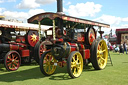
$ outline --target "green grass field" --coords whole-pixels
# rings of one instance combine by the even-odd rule
[[[43,75],[40,71],[39,66],[35,63],[30,64],[32,65],[28,65],[20,66],[20,67],[17,71],[9,72],[5,70],[4,65],[0,64],[0,85],[128,85],[128,55],[124,54],[114,53],[110,52],[111,57],[113,62],[113,66],[111,66],[110,62],[109,62],[104,70],[94,70],[94,69],[90,63],[89,66],[84,67],[85,69],[84,68],[83,72],[79,78],[71,79],[68,74],[67,72],[67,68],[66,67],[62,68],[57,68],[57,69],[54,75],[47,77]]]

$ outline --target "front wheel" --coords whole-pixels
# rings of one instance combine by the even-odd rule
[[[71,78],[76,78],[80,76],[83,70],[83,59],[81,54],[77,51],[73,51],[73,53],[72,51],[68,58],[67,63],[67,70]]]
[[[4,60],[4,64],[5,68],[9,71],[14,71],[18,69],[21,63],[21,59],[19,53],[15,51],[9,51],[5,56]]]
[[[97,70],[100,70],[105,68],[107,63],[108,55],[108,49],[106,43],[103,39],[99,39],[95,40],[92,44],[91,49],[91,56],[90,56],[93,67]]]
[[[57,61],[51,53],[51,51],[48,51],[42,54],[44,55],[41,56],[40,63],[40,69],[43,74],[47,76],[50,76],[51,75],[55,72],[57,64]]]

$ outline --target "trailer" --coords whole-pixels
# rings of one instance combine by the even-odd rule
[[[57,13],[48,12],[35,15],[28,19],[28,23],[32,23],[41,25],[45,25],[54,26],[45,31],[46,36],[44,40],[44,41],[49,42],[51,42],[51,44],[45,44],[44,46],[45,48],[43,54],[42,53],[38,54],[41,56],[40,61],[40,69],[43,74],[47,76],[53,75],[55,71],[57,66],[64,67],[66,64],[67,68],[67,71],[69,74],[71,78],[76,78],[80,76],[83,70],[83,65],[88,65],[86,64],[92,63],[93,67],[97,70],[101,70],[105,68],[107,63],[108,55],[108,49],[106,43],[102,38],[102,34],[105,32],[100,29],[103,27],[108,28],[111,26],[108,24],[106,24],[98,22],[85,19],[78,18],[66,15],[62,12],[62,4],[62,0],[57,0],[57,5],[58,9]],[[100,38],[97,38],[97,33],[100,33]],[[95,27],[98,27],[98,30],[95,30]]]
[[[18,69],[21,63],[31,63],[31,59],[35,59],[36,61],[36,56],[34,55],[38,54],[34,51],[38,48],[35,48],[40,45],[41,41],[41,39],[38,32],[39,30],[39,29],[38,25],[31,24],[27,23],[19,23],[7,21],[0,20],[0,63],[4,64],[5,68],[9,71],[14,71]],[[40,31],[43,30],[45,30],[49,28],[49,26],[42,25]]]

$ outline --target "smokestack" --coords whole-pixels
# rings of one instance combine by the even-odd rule
[[[63,0],[57,0],[57,13],[62,13],[63,15]]]
[[[65,14],[63,12],[63,3],[62,5],[63,1],[64,0],[57,0],[57,13],[61,14]],[[63,35],[63,20],[59,18],[58,18],[57,22],[58,20],[58,26],[61,30],[61,35]]]

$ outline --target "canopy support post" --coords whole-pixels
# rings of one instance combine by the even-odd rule
[[[84,32],[86,32],[86,24],[84,24]]]
[[[41,26],[40,21],[38,22],[39,26],[39,42],[41,39]]]
[[[56,40],[55,36],[56,38],[55,31],[55,20],[53,20],[53,40]]]

